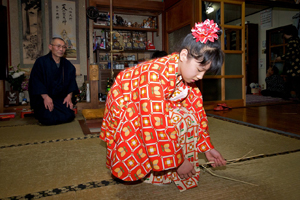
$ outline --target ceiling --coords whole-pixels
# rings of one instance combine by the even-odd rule
[[[225,4],[225,23],[230,23],[228,22],[234,21],[241,18],[241,7],[240,5],[230,4]],[[250,4],[247,4],[246,2],[245,9],[245,16],[248,16],[256,13],[261,11],[273,7],[269,5]],[[214,12],[210,14],[208,14],[207,18],[215,18],[217,10],[221,9],[220,8],[220,3],[210,2],[205,2],[207,7],[208,3],[209,4],[214,8]]]

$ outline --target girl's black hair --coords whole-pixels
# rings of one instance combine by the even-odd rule
[[[283,34],[290,35],[293,37],[298,37],[298,30],[297,29],[294,25],[290,25],[286,27],[281,31]]]
[[[189,33],[183,40],[178,50],[179,54],[183,49],[187,49],[189,58],[195,58],[195,59],[200,61],[201,64],[206,64],[210,62],[211,62],[211,66],[207,72],[217,74],[221,68],[222,65],[224,60],[224,54],[221,48],[220,41],[216,40],[212,42],[208,40],[205,44],[200,42],[200,41],[196,42],[196,40],[192,34],[193,33]],[[221,29],[217,34],[220,36],[222,33]]]
[[[151,58],[158,58],[163,57],[168,55],[167,52],[163,51],[155,51],[152,56]]]
[[[279,74],[279,70],[276,66],[272,66],[272,70],[275,75],[278,75]]]

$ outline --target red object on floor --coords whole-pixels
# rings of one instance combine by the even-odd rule
[[[0,119],[3,120],[14,118],[15,118],[16,113],[14,112],[12,113],[0,113]]]
[[[217,104],[217,107],[214,108],[215,111],[220,111],[233,109],[230,107],[226,105],[228,104],[225,103],[221,103],[223,104]]]
[[[77,114],[78,113],[77,108],[73,108],[74,113]]]
[[[0,119],[10,119],[15,117],[15,115],[11,114],[9,115],[2,115],[1,114]]]
[[[24,115],[29,114],[33,114],[34,113],[33,110],[28,110],[26,111],[21,111],[21,118],[24,118]]]
[[[218,106],[222,106],[224,110],[228,110],[233,108],[230,107],[226,105],[228,104],[224,103],[221,103],[223,104],[218,104]]]
[[[224,110],[222,106],[219,105],[213,109],[216,111],[220,111]]]

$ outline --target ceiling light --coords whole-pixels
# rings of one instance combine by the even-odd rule
[[[212,7],[208,7],[206,11],[207,14],[209,14],[213,12],[214,10],[214,8]]]

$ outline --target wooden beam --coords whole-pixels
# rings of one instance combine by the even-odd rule
[[[164,1],[165,3],[165,10],[169,9],[171,7],[180,1],[181,0],[166,0]]]
[[[91,107],[94,108],[98,108],[99,101],[98,96],[98,81],[90,81],[91,98]]]
[[[0,113],[3,113],[4,111],[4,105],[5,93],[4,80],[0,80]]]
[[[130,10],[133,14],[148,15],[152,13],[157,15],[163,12],[164,8],[164,3],[162,2],[143,0],[114,0],[113,3],[113,11],[119,13],[123,11],[124,12],[128,14]],[[90,5],[93,5],[97,7],[100,11],[103,10],[108,11],[110,6],[110,1],[104,0],[90,0]]]
[[[282,7],[287,8],[300,9],[300,4],[296,4],[294,0],[279,0],[275,1],[269,0],[245,0],[246,5],[249,4],[263,5],[273,7]]]

